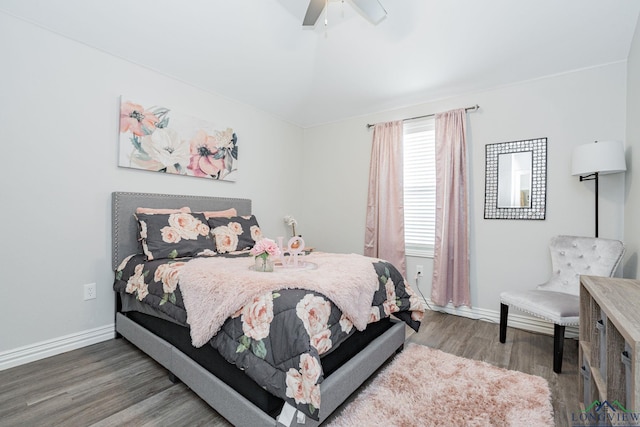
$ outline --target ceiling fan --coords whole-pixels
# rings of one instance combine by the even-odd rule
[[[386,17],[387,13],[378,0],[349,0],[349,1],[355,9],[372,23],[376,25]],[[310,0],[303,22],[303,27],[313,27],[324,9],[327,6],[328,0]]]

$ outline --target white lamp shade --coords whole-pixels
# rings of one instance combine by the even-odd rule
[[[600,174],[606,174],[617,173],[626,171],[625,155],[623,143],[620,141],[602,141],[594,143],[581,145],[574,149],[572,157],[572,175],[588,175],[597,172]]]

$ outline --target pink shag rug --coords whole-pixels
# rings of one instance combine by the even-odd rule
[[[415,344],[408,344],[402,352],[363,390],[342,411],[329,425],[333,427],[398,426],[553,426],[554,422],[550,391],[546,380],[541,377],[504,369],[484,362],[462,358],[431,348]]]

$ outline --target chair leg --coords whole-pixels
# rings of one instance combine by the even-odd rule
[[[501,303],[500,308],[500,327],[499,338],[501,343],[505,343],[506,339],[506,334],[507,322],[509,306]]]
[[[561,373],[562,364],[563,358],[563,349],[565,330],[565,326],[554,324],[554,354],[553,369],[555,373]]]

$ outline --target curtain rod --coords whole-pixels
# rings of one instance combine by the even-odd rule
[[[435,112],[434,114],[430,114],[413,117],[404,119],[401,121],[405,121],[417,119],[431,117],[435,116]],[[475,105],[470,107],[466,107],[465,110],[467,112],[472,111],[476,111],[480,108],[478,104]],[[367,128],[370,129],[370,128],[375,126],[375,124],[366,124]]]

